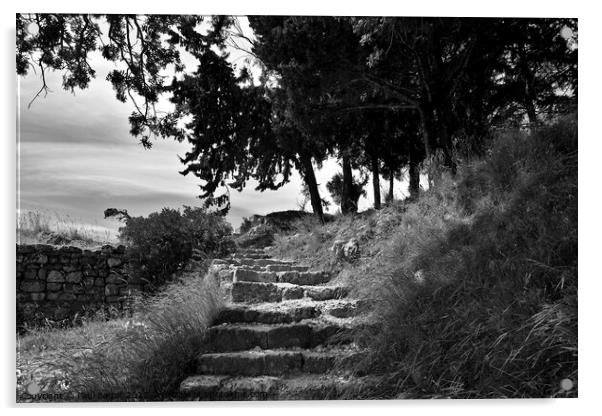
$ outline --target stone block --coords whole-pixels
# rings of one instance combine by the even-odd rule
[[[66,281],[72,283],[80,283],[82,279],[83,275],[82,272],[78,271],[74,271],[69,273],[66,275]]]
[[[75,301],[77,298],[76,294],[72,293],[67,293],[63,292],[65,293],[60,293],[58,297],[58,300],[63,301]]]
[[[34,257],[33,261],[40,264],[44,264],[48,263],[48,256],[42,253],[39,253]]]
[[[62,293],[63,292],[50,292],[46,294],[46,299],[49,301],[57,301]]]
[[[243,282],[241,281],[250,282],[275,283],[277,282],[277,277],[276,273],[264,272],[252,270],[245,268],[237,268],[234,273],[233,280],[235,282]]]
[[[45,290],[46,282],[38,280],[25,280],[21,282],[21,290],[25,292],[42,292]]]
[[[46,294],[44,293],[31,293],[31,300],[37,302],[45,300]]]
[[[290,287],[285,287],[281,289],[281,294],[282,300],[300,299],[304,297],[304,291],[302,287],[296,286],[288,286]]]
[[[64,286],[64,291],[68,293],[72,293],[79,294],[84,292],[84,287],[79,284],[67,283]]]
[[[119,258],[115,257],[111,257],[107,259],[107,263],[110,268],[112,268],[120,266],[122,264],[122,260]]]
[[[84,275],[82,282],[85,287],[93,287],[95,283],[95,278],[92,276],[90,276]]]
[[[62,289],[63,285],[62,283],[47,283],[46,288],[47,291],[52,292],[60,291]]]
[[[24,279],[35,280],[37,277],[37,270],[26,270],[24,273]]]

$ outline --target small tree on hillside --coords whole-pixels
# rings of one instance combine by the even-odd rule
[[[332,197],[336,205],[342,205],[343,199],[343,175],[340,173],[336,173],[333,177],[327,184],[326,186]],[[359,197],[366,196],[366,192],[364,188],[368,180],[367,176],[360,182],[356,181],[353,177],[352,190],[350,197],[353,208],[352,212],[357,212]]]

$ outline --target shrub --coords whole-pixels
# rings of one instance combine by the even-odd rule
[[[231,225],[225,221],[224,217],[217,214],[207,213],[205,209],[184,206],[183,211],[167,208],[158,213],[152,213],[147,217],[133,217],[125,219],[125,225],[120,228],[120,238],[128,243],[128,251],[132,260],[132,272],[158,285],[172,278],[173,274],[182,270],[192,256],[193,250],[202,252],[208,257],[221,257],[232,251],[234,247]]]

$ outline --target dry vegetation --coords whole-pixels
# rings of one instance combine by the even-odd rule
[[[358,340],[370,346],[371,355],[356,369],[386,374],[386,382],[379,394],[385,397],[446,397],[469,398],[506,397],[558,397],[577,396],[577,120],[567,119],[561,123],[530,134],[515,131],[502,133],[495,139],[487,158],[465,164],[455,181],[444,175],[416,202],[396,202],[377,212],[371,211],[352,217],[341,217],[322,228],[309,220],[297,224],[298,234],[277,237],[274,254],[339,271],[339,279],[350,281],[359,297],[373,299],[376,327],[357,334]],[[358,239],[363,256],[354,263],[337,263],[329,249],[335,240],[347,240],[353,237]],[[559,387],[563,379],[570,379],[575,386],[567,391]]]
[[[106,321],[102,320],[89,321],[80,326],[66,329],[37,328],[22,336],[17,335],[17,401],[34,401],[47,400],[42,396],[31,397],[27,395],[27,387],[33,381],[42,388],[40,393],[50,392],[61,395],[46,398],[50,401],[85,401],[164,400],[174,398],[180,381],[187,375],[194,357],[202,346],[204,334],[222,305],[217,287],[199,277],[172,283],[160,294],[139,302],[132,318]]]
[[[105,227],[86,224],[68,215],[61,214],[45,210],[24,210],[17,216],[17,242],[20,244],[37,244],[70,245],[86,248],[109,243],[115,243],[117,239],[116,231],[111,230]]]

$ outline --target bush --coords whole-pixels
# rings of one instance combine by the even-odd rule
[[[120,238],[128,244],[128,252],[132,260],[132,272],[146,279],[155,284],[159,285],[172,278],[174,274],[182,270],[192,256],[193,250],[202,252],[208,257],[221,257],[233,251],[234,247],[231,225],[225,221],[224,217],[213,213],[207,213],[205,209],[184,206],[183,211],[168,208],[164,208],[160,213],[152,213],[147,217],[133,217],[125,219],[125,226],[120,228]]]

